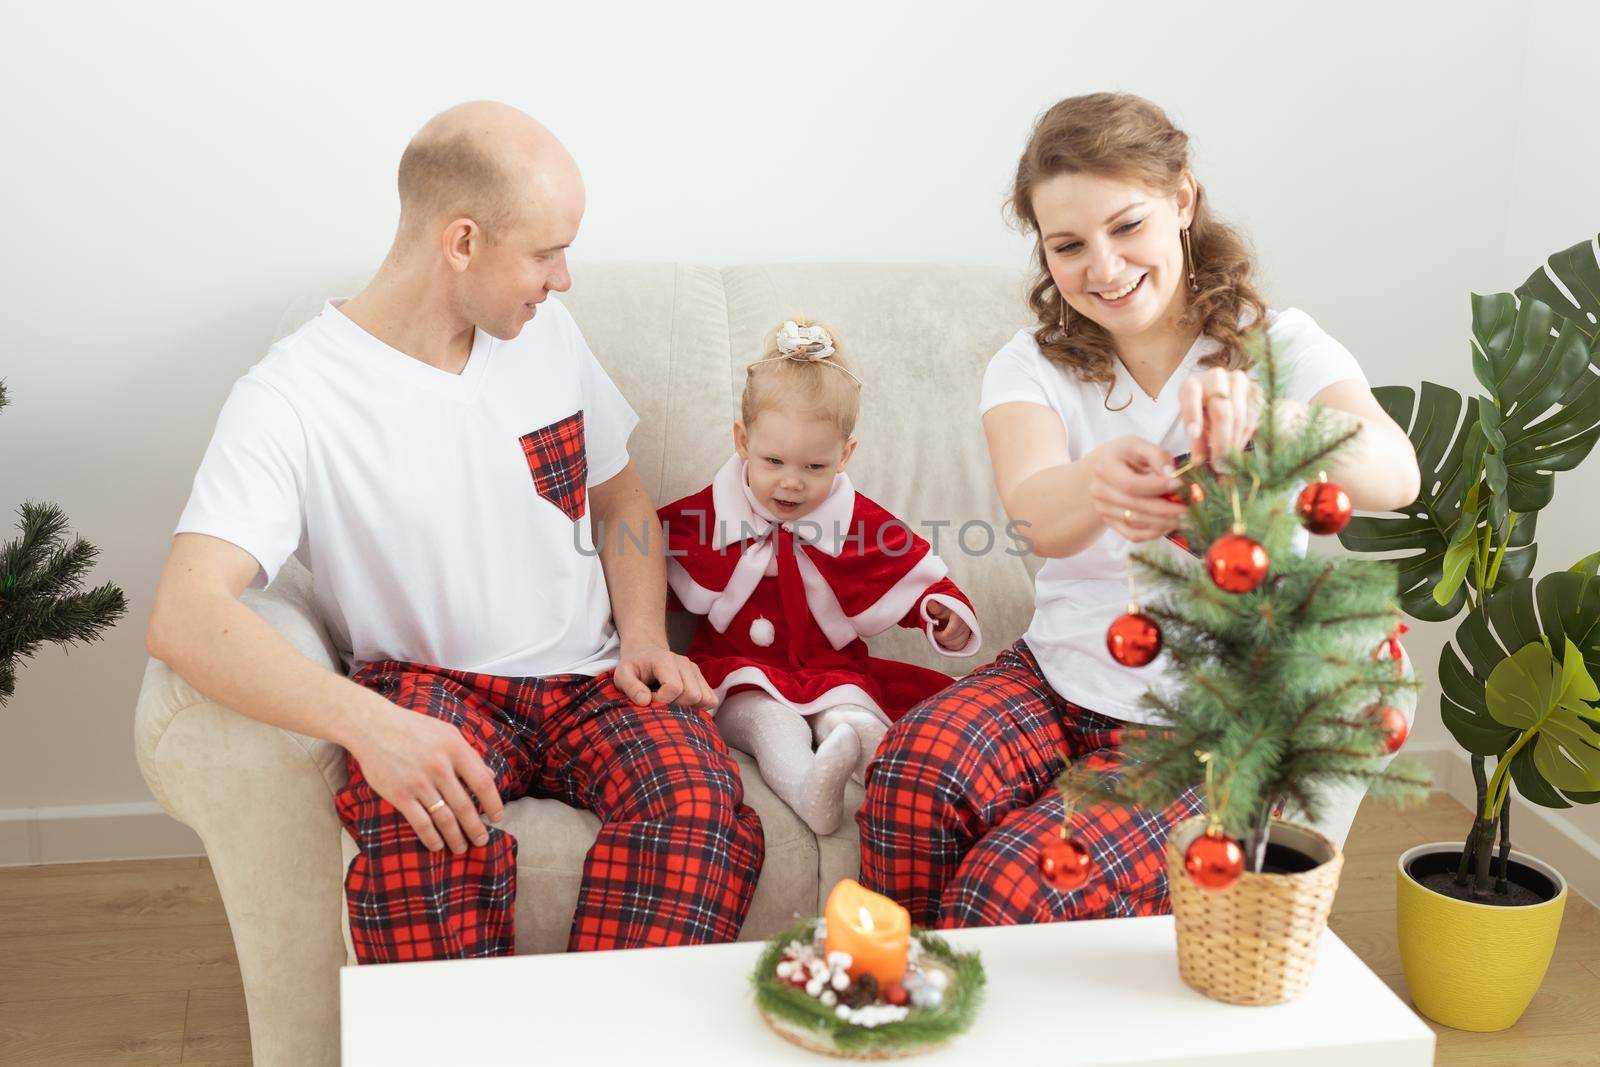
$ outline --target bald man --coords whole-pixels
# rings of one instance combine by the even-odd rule
[[[570,314],[550,295],[571,287],[566,258],[585,209],[579,168],[554,136],[527,115],[503,105],[476,102],[437,115],[408,144],[399,167],[401,215],[395,243],[371,283],[353,299],[332,301],[235,383],[201,465],[157,591],[147,647],[208,697],[262,721],[344,746],[350,783],[335,797],[339,816],[360,847],[345,880],[353,944],[361,963],[509,954],[512,950],[517,841],[499,827],[505,799],[552,796],[601,818],[599,835],[586,860],[568,948],[602,949],[734,940],[742,926],[764,852],[759,824],[708,714],[716,699],[696,668],[666,647],[663,543],[653,505],[625,450],[637,417],[591,354]],[[238,599],[244,589],[269,583],[292,553],[311,568],[318,608],[344,658],[347,676],[316,667]],[[648,530],[648,553],[621,532]]]

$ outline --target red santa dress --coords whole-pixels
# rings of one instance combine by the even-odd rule
[[[889,723],[952,681],[949,676],[927,668],[871,656],[864,639],[896,625],[922,629],[943,655],[972,656],[982,640],[971,602],[949,578],[946,565],[909,526],[854,489],[846,474],[836,475],[828,497],[815,510],[796,520],[780,522],[757,501],[748,487],[744,462],[735,454],[705,489],[659,509],[668,548],[668,576],[674,608],[704,616],[688,653],[720,698],[744,689],[760,689],[808,717],[847,703],[868,709]],[[968,625],[972,636],[962,649],[947,651],[935,643],[930,603],[939,602]]]

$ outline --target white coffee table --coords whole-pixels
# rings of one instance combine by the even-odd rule
[[[988,997],[973,1028],[940,1053],[906,1062],[919,1065],[990,1064],[1012,1067],[1127,1064],[1328,1067],[1427,1067],[1433,1063],[1434,1033],[1331,932],[1326,935],[1310,990],[1295,1002],[1272,1007],[1237,1007],[1214,1002],[1187,988],[1177,975],[1171,917],[953,931],[948,939],[960,949],[981,951],[988,978]],[[754,1008],[748,977],[763,945],[743,944],[345,968],[341,976],[344,1067],[420,1065],[511,1064],[736,1067],[757,1063],[824,1067],[828,1060],[790,1045],[768,1029]]]

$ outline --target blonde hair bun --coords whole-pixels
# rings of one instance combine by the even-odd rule
[[[761,412],[778,408],[832,421],[846,439],[852,434],[859,411],[860,380],[845,361],[835,331],[823,324],[797,317],[784,321],[768,333],[761,357],[748,366],[741,402],[741,420],[749,427]]]

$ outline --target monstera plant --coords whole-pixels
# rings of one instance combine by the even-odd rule
[[[1478,803],[1453,879],[1466,896],[1485,901],[1506,893],[1510,834],[1509,788],[1514,785],[1529,802],[1555,808],[1600,800],[1600,715],[1594,708],[1600,664],[1600,552],[1534,582],[1537,514],[1552,501],[1555,473],[1578,467],[1600,439],[1600,270],[1593,241],[1586,240],[1554,255],[1514,292],[1472,297],[1472,367],[1483,394],[1465,398],[1448,387],[1425,381],[1419,391],[1390,385],[1373,390],[1382,406],[1409,434],[1422,470],[1421,496],[1397,515],[1358,516],[1340,536],[1347,548],[1360,552],[1409,553],[1399,559],[1402,607],[1417,620],[1446,621],[1466,612],[1439,664],[1442,721],[1471,757]]]
[[[1531,803],[1557,808],[1600,800],[1600,552],[1534,580],[1536,519],[1553,498],[1555,474],[1582,464],[1600,437],[1600,264],[1594,241],[1584,241],[1554,255],[1514,292],[1472,297],[1471,357],[1481,394],[1469,398],[1436,383],[1373,390],[1383,407],[1408,432],[1422,471],[1422,493],[1398,514],[1357,517],[1340,535],[1348,549],[1397,556],[1402,608],[1420,621],[1447,621],[1465,613],[1439,660],[1442,721],[1470,756],[1477,796],[1466,840],[1418,845],[1399,857],[1395,896],[1400,954],[1412,1000],[1422,1014],[1454,1028],[1492,1032],[1514,1025],[1542,984],[1559,932],[1568,886],[1558,870],[1534,856],[1512,852],[1509,795],[1513,786]]]

